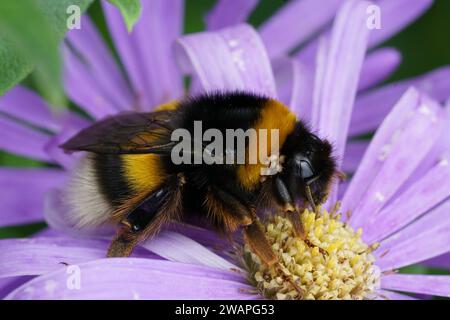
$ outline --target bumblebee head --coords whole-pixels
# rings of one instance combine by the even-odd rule
[[[326,200],[333,177],[336,173],[336,162],[332,155],[332,145],[326,140],[322,140],[314,134],[301,122],[297,122],[295,129],[288,137],[283,147],[282,154],[286,155],[286,162],[284,172],[288,181],[290,181],[289,185],[290,193],[296,198],[300,197],[309,202],[313,200],[315,204],[321,204]],[[311,195],[308,194],[308,188],[311,192]]]

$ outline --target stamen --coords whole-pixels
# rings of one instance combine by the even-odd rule
[[[332,215],[326,210],[320,208],[320,214],[306,209],[302,214],[301,218],[307,236],[304,240],[296,236],[291,221],[287,218],[277,214],[265,226],[265,232],[274,252],[278,257],[280,266],[269,267],[260,261],[257,255],[252,252],[248,246],[244,247],[243,257],[244,264],[249,274],[249,279],[264,297],[275,299],[370,299],[379,285],[380,271],[374,264],[375,259],[371,252],[378,247],[378,243],[368,245],[361,240],[361,229],[355,231],[349,226],[338,220],[335,215],[339,209],[335,208],[331,210]],[[326,254],[320,253],[321,248]]]

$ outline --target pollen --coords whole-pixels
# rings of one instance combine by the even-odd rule
[[[301,218],[307,235],[308,243],[294,235],[293,226],[289,219],[282,215],[275,215],[265,226],[266,235],[279,259],[279,264],[269,267],[262,263],[258,257],[245,245],[243,252],[243,263],[248,272],[250,282],[255,285],[259,292],[269,299],[342,300],[357,300],[368,299],[374,296],[375,290],[379,288],[380,274],[378,267],[374,265],[375,259],[371,252],[376,249],[377,244],[369,246],[361,239],[362,229],[354,230],[341,220],[341,216],[331,214],[326,210],[320,209],[319,214],[306,210],[302,213]],[[330,212],[336,212],[336,207]]]

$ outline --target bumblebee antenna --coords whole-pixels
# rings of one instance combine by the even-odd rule
[[[307,185],[305,189],[306,191],[306,195],[311,206],[314,212],[317,212],[317,208],[312,196],[311,189],[309,185]]]

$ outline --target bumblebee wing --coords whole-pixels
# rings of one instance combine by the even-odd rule
[[[87,151],[102,154],[133,154],[156,153],[164,154],[169,152],[175,143],[170,140],[171,132],[174,130],[171,123],[176,111],[160,111],[148,113],[125,113],[102,120],[83,130],[60,146],[67,152],[82,151]]]

